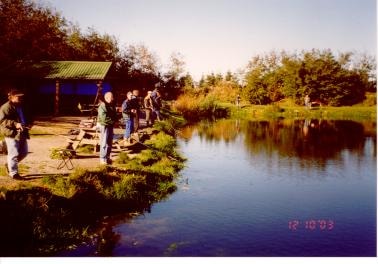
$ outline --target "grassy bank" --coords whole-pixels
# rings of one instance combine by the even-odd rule
[[[162,131],[152,135],[149,140],[134,145],[134,155],[129,155],[122,151],[113,166],[100,166],[89,170],[77,169],[69,175],[53,175],[45,176],[38,184],[22,183],[16,188],[8,189],[0,188],[0,211],[4,212],[0,218],[0,243],[5,246],[0,247],[0,256],[45,256],[52,255],[57,251],[69,248],[75,248],[78,244],[89,243],[99,248],[99,255],[101,255],[101,248],[104,244],[108,243],[102,233],[95,229],[96,224],[105,216],[123,213],[142,212],[149,209],[154,202],[164,199],[177,188],[175,180],[184,163],[184,159],[177,150],[176,139],[172,136]],[[163,127],[173,127],[171,121],[167,120],[159,125]]]
[[[216,97],[209,95],[189,95],[181,95],[173,106],[176,111],[184,116],[189,121],[198,121],[205,118],[211,118],[228,117],[237,119],[256,120],[268,120],[280,118],[295,119],[305,119],[309,118],[316,119],[341,120],[376,120],[377,107],[372,102],[354,106],[335,107],[323,106],[310,109],[296,105],[289,100],[283,101],[270,105],[253,105],[244,102],[238,107],[232,103],[219,101]]]
[[[360,106],[338,107],[321,107],[314,109],[309,109],[299,106],[290,106],[270,105],[266,106],[250,105],[243,105],[239,108],[229,104],[224,107],[229,107],[230,111],[230,117],[238,119],[259,120],[267,120],[280,118],[295,119],[316,119],[339,120],[353,120],[357,121],[370,120],[376,120],[376,106]]]

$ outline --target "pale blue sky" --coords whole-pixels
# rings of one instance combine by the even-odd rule
[[[114,35],[122,45],[143,43],[152,51],[156,53],[164,66],[172,52],[180,52],[184,57],[186,68],[197,80],[202,74],[215,73],[224,73],[228,70],[234,72],[240,68],[244,68],[252,56],[273,50],[299,51],[315,48],[329,48],[336,53],[342,51],[364,52],[376,56],[377,33],[376,0],[42,0],[48,3],[70,21],[78,23],[82,29],[93,27],[102,33]]]

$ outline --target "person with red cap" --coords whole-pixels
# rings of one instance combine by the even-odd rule
[[[21,91],[13,89],[8,94],[8,102],[2,105],[0,109],[0,133],[4,136],[7,148],[8,153],[7,158],[7,163],[5,164],[6,170],[11,178],[17,180],[23,180],[18,171],[18,163],[26,157],[28,152],[28,147],[27,140],[29,137],[28,129],[25,117],[22,106],[22,99],[24,95]]]

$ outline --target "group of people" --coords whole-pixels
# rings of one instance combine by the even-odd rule
[[[16,89],[12,89],[8,94],[8,101],[0,107],[0,134],[4,136],[4,139],[7,150],[7,161],[4,165],[6,171],[11,178],[17,180],[23,180],[19,173],[18,164],[28,155],[28,144],[30,123],[25,116],[22,105],[24,93]],[[161,117],[160,111],[161,105],[161,97],[157,86],[154,91],[149,91],[143,101],[139,96],[139,91],[135,90],[127,93],[127,97],[124,101],[121,109],[123,117],[125,121],[125,128],[124,139],[130,141],[130,137],[132,133],[137,133],[139,126],[139,119],[142,108],[144,108],[147,127],[152,125],[155,118],[160,121]],[[116,107],[114,103],[114,97],[112,92],[107,92],[99,105],[98,110],[97,122],[100,132],[100,164],[111,164],[110,153],[111,153],[114,131],[114,124],[118,121],[118,117]]]
[[[161,105],[161,97],[157,88],[153,91],[148,91],[142,102],[142,100],[139,96],[139,90],[133,90],[132,92],[128,92],[125,100],[123,101],[121,110],[123,118],[125,122],[125,129],[124,138],[125,142],[130,143],[132,133],[137,133],[139,126],[139,121],[141,113],[141,109],[144,108],[146,125],[148,127],[152,125],[156,115],[156,119],[160,121],[161,119],[160,111]]]
[[[151,126],[156,118],[159,122],[161,119],[160,109],[162,105],[160,93],[157,86],[153,91],[148,91],[142,102],[142,100],[139,96],[139,90],[134,90],[131,92],[127,92],[126,99],[123,101],[121,109],[123,119],[125,124],[124,141],[126,143],[131,143],[131,135],[134,133],[138,139],[139,120],[141,116],[141,110],[144,108],[146,125]],[[111,153],[113,137],[113,128],[118,119],[116,108],[114,104],[114,98],[112,92],[107,92],[104,96],[104,101],[100,103],[98,110],[98,115],[97,120],[100,130],[100,164],[111,164],[110,153]]]

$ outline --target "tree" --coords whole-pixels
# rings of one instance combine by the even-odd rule
[[[152,90],[156,83],[162,83],[161,73],[159,72],[158,57],[153,53],[144,45],[126,45],[119,53],[116,59],[111,73],[114,78],[118,80],[118,89],[122,89],[123,94],[126,90],[139,89],[143,95],[149,90]]]
[[[119,51],[117,41],[114,37],[107,34],[101,35],[93,29],[91,27],[88,34],[84,37],[83,42],[83,50],[87,52],[86,57],[90,60],[111,61],[115,59]]]
[[[52,12],[50,9],[38,6],[34,2],[27,0],[0,0],[0,60],[8,65],[20,60],[25,61],[37,61],[43,59],[60,59],[67,56],[66,29],[66,21],[57,13]]]
[[[243,88],[242,92],[243,98],[247,99],[250,103],[255,104],[266,104],[270,102],[266,88],[263,81],[263,76],[260,68],[255,68],[251,70],[250,70],[246,76],[245,78],[246,86]]]
[[[253,104],[267,104],[280,97],[279,94],[280,94],[281,82],[277,73],[279,65],[278,55],[272,51],[271,53],[264,56],[256,56],[252,58],[247,67],[247,69],[244,82],[247,83],[243,89],[243,97]]]
[[[327,104],[336,106],[345,105],[350,105],[363,101],[365,90],[362,82],[361,75],[356,74],[356,72],[342,67],[345,63],[341,64],[347,57],[347,55],[343,55],[341,59],[337,60],[330,50],[318,51],[320,50],[313,50],[310,52],[304,52],[301,66],[299,70],[299,75],[301,82],[300,86],[301,92],[300,94],[301,98],[296,97],[297,101],[301,100],[305,94],[309,94],[310,98],[317,99]]]
[[[170,55],[167,75],[177,81],[182,77],[185,71],[185,67],[186,63],[185,64],[184,58],[182,54],[178,52],[175,52]]]
[[[157,74],[158,72],[158,60],[157,56],[148,49],[145,45],[141,44],[137,45],[131,45],[127,46],[123,54],[124,57],[128,59],[131,63],[132,67],[130,70],[134,71],[138,71],[144,73]]]
[[[172,53],[169,59],[170,62],[168,66],[168,70],[166,74],[164,75],[165,83],[165,88],[168,95],[170,99],[175,99],[182,91],[185,85],[184,82],[184,77],[183,75],[185,71],[185,62],[181,53],[175,52],[173,53]]]
[[[196,92],[196,87],[194,81],[192,77],[188,72],[187,74],[180,79],[180,86],[184,88],[182,88],[182,93],[188,94],[192,94],[194,95],[197,91]]]
[[[101,61],[116,61],[119,55],[118,43],[115,37],[111,36],[107,34],[102,35],[97,32],[94,28],[88,28],[88,32],[84,35],[78,27],[73,25],[69,32],[67,38],[67,42],[69,51],[69,55],[70,59],[78,60]]]
[[[358,56],[356,60],[354,69],[358,75],[360,75],[366,89],[366,91],[371,92],[376,92],[377,77],[376,70],[376,59],[372,56],[362,53],[364,54],[357,54],[357,57]]]
[[[312,100],[319,100],[323,103],[336,106],[345,105],[352,105],[361,102],[365,96],[365,91],[374,91],[375,75],[372,73],[375,66],[373,59],[365,56],[360,57],[357,62],[353,62],[353,52],[342,53],[337,57],[329,50],[315,50],[305,51],[299,54],[287,54],[285,51],[280,54],[273,53],[263,56],[255,56],[250,62],[247,68],[244,81],[246,85],[243,89],[243,94],[246,99],[255,104],[265,104],[278,101],[284,98],[291,98],[297,103],[301,104],[305,95],[308,94]]]
[[[102,35],[92,28],[89,29],[87,34],[83,34],[80,30],[78,26],[70,24],[58,13],[54,12],[49,8],[37,5],[34,1],[28,0],[0,0],[0,60],[6,64],[10,65],[20,61],[27,62],[37,62],[43,60],[101,60],[112,61],[117,57],[118,51],[118,44],[115,38],[106,34]]]

